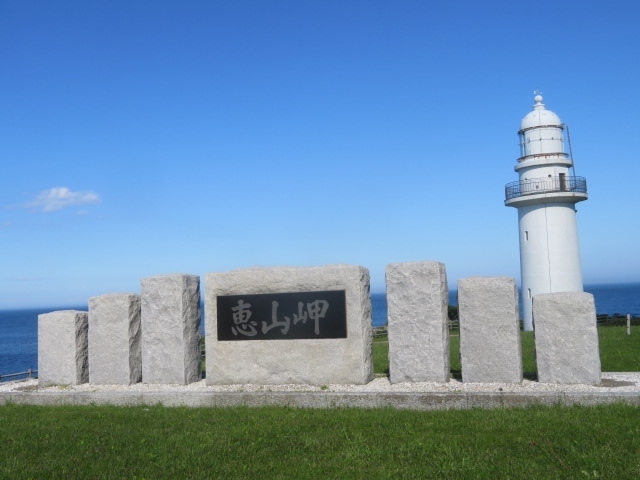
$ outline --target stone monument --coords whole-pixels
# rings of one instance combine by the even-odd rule
[[[67,310],[38,315],[38,382],[40,386],[59,385],[75,385],[85,383],[89,381],[88,356],[88,312]]]
[[[558,293],[538,294],[533,297],[533,319],[537,369],[539,383],[584,384],[599,385],[601,378],[601,370],[595,304],[593,295],[585,292]]]
[[[200,380],[200,283],[198,275],[171,274],[145,278],[141,280],[142,370],[142,382],[154,384],[188,384]]]
[[[90,298],[88,319],[89,323],[89,382],[93,384],[119,384],[126,385],[140,382],[142,378],[142,363],[140,342],[141,332],[141,306],[140,295],[132,294],[106,294]]]
[[[372,332],[368,269],[344,264],[319,267],[290,267],[256,268],[219,273],[211,273],[206,276],[206,294],[205,298],[207,369],[206,381],[208,385],[225,384],[363,384],[372,380],[371,342]]]
[[[448,291],[445,267],[441,262],[412,262],[391,264],[386,267],[388,319],[389,358],[390,381],[394,383],[405,382],[448,382],[450,377],[448,313]]]
[[[472,277],[458,280],[458,298],[460,333],[460,351],[463,382],[468,383],[521,383],[523,376],[517,284],[514,278],[508,277]]]

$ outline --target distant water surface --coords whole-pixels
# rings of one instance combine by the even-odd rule
[[[29,369],[37,369],[37,320],[40,313],[50,312],[52,309],[27,309],[23,310],[0,310],[0,374],[23,372]]]
[[[611,315],[618,314],[624,315],[629,314],[640,316],[640,283],[629,283],[625,284],[585,285],[584,290],[593,295],[596,306],[596,312],[599,314],[607,314]],[[375,327],[387,324],[387,310],[386,295],[383,293],[376,293],[371,295],[372,301],[372,323]],[[449,305],[457,305],[457,291],[453,290],[449,292]]]
[[[629,283],[625,284],[589,285],[585,285],[584,290],[589,293],[593,294],[596,306],[596,310],[598,314],[620,314],[624,315],[629,314],[640,316],[640,283]]]

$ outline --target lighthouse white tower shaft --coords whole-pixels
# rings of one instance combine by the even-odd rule
[[[583,291],[583,289],[576,217],[574,205],[565,203],[549,203],[547,204],[526,206],[518,208],[520,235],[520,254],[522,295],[525,330],[532,330],[533,324],[527,320],[532,318],[532,296],[539,293]]]
[[[521,154],[515,169],[519,174],[519,180],[507,185],[505,189],[505,205],[518,208],[522,298],[525,330],[533,330],[532,303],[534,295],[542,293],[583,291],[583,287],[575,204],[587,199],[586,182],[584,178],[569,175],[572,161],[564,151],[564,126],[556,115],[545,108],[540,95],[536,95],[534,109],[523,119],[519,134],[520,138]]]

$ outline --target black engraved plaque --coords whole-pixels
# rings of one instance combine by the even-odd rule
[[[300,292],[217,296],[217,333],[219,341],[256,340],[326,339],[335,338],[347,338],[345,290],[334,291]]]

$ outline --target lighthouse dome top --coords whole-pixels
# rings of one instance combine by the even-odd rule
[[[533,110],[522,119],[521,126],[521,130],[525,130],[533,127],[544,126],[562,126],[562,123],[559,117],[552,111],[546,109],[543,103],[543,98],[540,94],[536,94],[534,98],[534,103]]]

